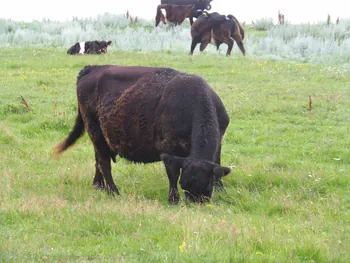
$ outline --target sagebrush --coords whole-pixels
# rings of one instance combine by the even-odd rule
[[[39,21],[34,21],[30,23],[18,22],[4,19],[0,20],[0,46],[33,47],[55,47],[59,49],[67,48],[77,42],[98,39],[112,40],[113,43],[109,50],[149,52],[155,51],[189,53],[191,40],[188,20],[179,27],[174,27],[167,25],[161,25],[155,28],[152,20],[138,19],[136,23],[131,23],[129,19],[122,15],[115,15],[107,13],[93,18],[84,19],[74,18],[70,21],[60,22],[47,20]],[[248,55],[254,57],[265,59],[291,59],[305,62],[310,61],[332,63],[347,63],[350,59],[350,20],[343,19],[338,25],[328,25],[324,23],[296,25],[285,24],[281,25],[273,25],[273,19],[264,18],[256,21],[255,26],[245,25],[246,35],[244,42]],[[260,25],[262,30],[267,30],[267,35],[256,34],[254,29]],[[204,53],[217,53],[216,48],[212,46],[206,49]],[[221,56],[225,54],[227,46],[223,44],[218,52]],[[241,55],[236,45],[233,50],[233,57]]]

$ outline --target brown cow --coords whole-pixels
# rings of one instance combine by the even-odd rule
[[[185,192],[186,198],[192,201],[204,201],[210,199],[214,186],[223,187],[221,178],[230,172],[230,168],[220,166],[221,143],[230,119],[220,98],[201,77],[181,72],[168,68],[122,66],[103,66],[86,66],[79,74],[77,81],[78,111],[74,127],[67,138],[56,147],[55,154],[60,154],[73,144],[86,130],[92,141],[95,150],[96,170],[93,185],[102,189],[106,189],[110,193],[120,194],[111,175],[111,159],[115,162],[117,155],[134,162],[149,163],[163,160],[169,180],[169,189],[168,202],[177,203],[180,199],[177,184],[181,172],[180,186]]]
[[[155,25],[157,27],[161,21],[165,24],[168,22],[172,23],[176,25],[180,25],[186,18],[190,19],[191,26],[193,22],[193,16],[194,18],[197,13],[194,9],[194,5],[177,5],[165,4],[161,4],[157,6],[157,11],[155,19]],[[165,10],[166,14],[165,17],[161,9]]]
[[[226,56],[230,56],[235,40],[242,53],[245,57],[245,49],[242,41],[244,38],[244,30],[240,23],[234,16],[230,15],[227,16],[221,15],[215,12],[210,14],[205,11],[194,23],[191,28],[191,34],[192,40],[190,52],[189,54],[192,55],[195,48],[198,43],[200,43],[200,50],[201,52],[206,48],[209,43],[214,44],[219,50],[219,46],[223,43],[227,43],[228,47],[226,54]]]

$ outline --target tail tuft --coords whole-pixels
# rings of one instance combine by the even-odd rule
[[[58,159],[58,156],[68,148],[74,144],[76,140],[80,138],[83,134],[85,130],[84,125],[84,123],[80,113],[80,111],[78,111],[78,115],[76,118],[76,119],[74,127],[66,139],[54,148],[53,155],[53,159]]]

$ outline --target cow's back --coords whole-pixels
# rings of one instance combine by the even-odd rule
[[[114,75],[114,80],[105,79],[103,85],[99,85],[100,100],[104,101],[104,109],[99,112],[99,117],[103,133],[109,146],[114,152],[118,152],[121,156],[133,161],[148,162],[152,162],[159,159],[159,153],[155,141],[155,133],[158,129],[159,121],[165,102],[161,100],[164,98],[166,87],[179,72],[171,69],[158,69],[150,72],[148,67],[143,74],[129,74],[128,77]],[[123,83],[123,89],[121,94],[117,94],[112,102],[107,90],[111,86],[120,85]],[[102,94],[108,95],[102,98]]]
[[[145,159],[144,162],[148,162],[146,158],[154,159],[148,154],[155,151],[154,149],[148,146],[152,144],[154,138],[149,134],[150,130],[154,128],[156,110],[164,88],[164,84],[168,82],[173,75],[180,74],[176,71],[171,69],[146,67],[127,67],[106,65],[104,66],[90,66],[86,67],[80,72],[77,82],[77,90],[79,103],[85,123],[93,121],[98,124],[109,147],[115,152],[130,159]],[[138,149],[139,145],[146,148],[147,154],[135,158],[130,155]]]
[[[144,163],[158,161],[161,153],[165,152],[179,156],[188,156],[190,152],[192,131],[194,127],[208,123],[218,123],[217,112],[221,114],[222,110],[216,111],[217,103],[222,109],[223,105],[217,95],[213,96],[213,91],[201,77],[179,72],[175,70],[163,68],[139,67],[99,66],[84,69],[78,78],[78,94],[80,109],[88,113],[87,119],[96,120],[111,151],[130,160]],[[193,117],[202,123],[195,124]],[[217,124],[215,129],[214,133],[218,132],[219,128]]]
[[[225,22],[226,18],[224,15],[220,15],[219,13],[215,12],[210,14],[206,12],[203,12],[193,24],[191,27],[191,34],[192,38],[194,38],[204,33],[211,31],[213,27],[217,26]]]
[[[152,72],[152,68],[146,68],[142,71],[143,67],[126,67],[110,65],[93,65],[84,67],[79,73],[77,80],[77,92],[79,103],[83,108],[84,105],[96,114],[104,115],[104,111],[108,110],[112,103],[118,99],[125,90],[136,83],[149,72]],[[98,111],[102,111],[99,114]]]

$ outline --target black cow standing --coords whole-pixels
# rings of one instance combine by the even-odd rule
[[[164,162],[170,185],[168,199],[169,203],[176,203],[180,200],[177,184],[182,168],[181,177],[179,183],[185,192],[186,198],[192,201],[204,201],[210,199],[214,185],[222,186],[221,178],[230,172],[230,168],[220,166],[221,143],[229,122],[229,117],[220,98],[201,77],[181,72],[168,68],[117,66],[103,65],[105,66],[88,66],[81,70],[77,80],[78,112],[74,127],[67,138],[55,148],[56,156],[72,145],[86,130],[91,138],[95,151],[96,171],[93,183],[96,187],[104,189],[106,183],[108,192],[120,194],[111,176],[111,159],[115,162],[116,155],[134,162],[149,163],[160,161]]]
[[[103,54],[107,53],[107,48],[110,44],[111,46],[112,41],[88,41],[86,42],[78,42],[70,48],[67,52],[67,54],[71,55],[80,54]]]
[[[237,19],[232,15],[221,15],[216,12],[212,13],[204,12],[198,18],[191,26],[191,34],[192,40],[190,52],[189,54],[192,55],[197,44],[200,44],[200,52],[204,51],[208,44],[213,44],[219,49],[220,45],[223,43],[227,44],[228,48],[225,56],[230,56],[235,41],[244,56],[246,55],[246,53],[243,42],[244,36],[244,30],[242,26]]]

